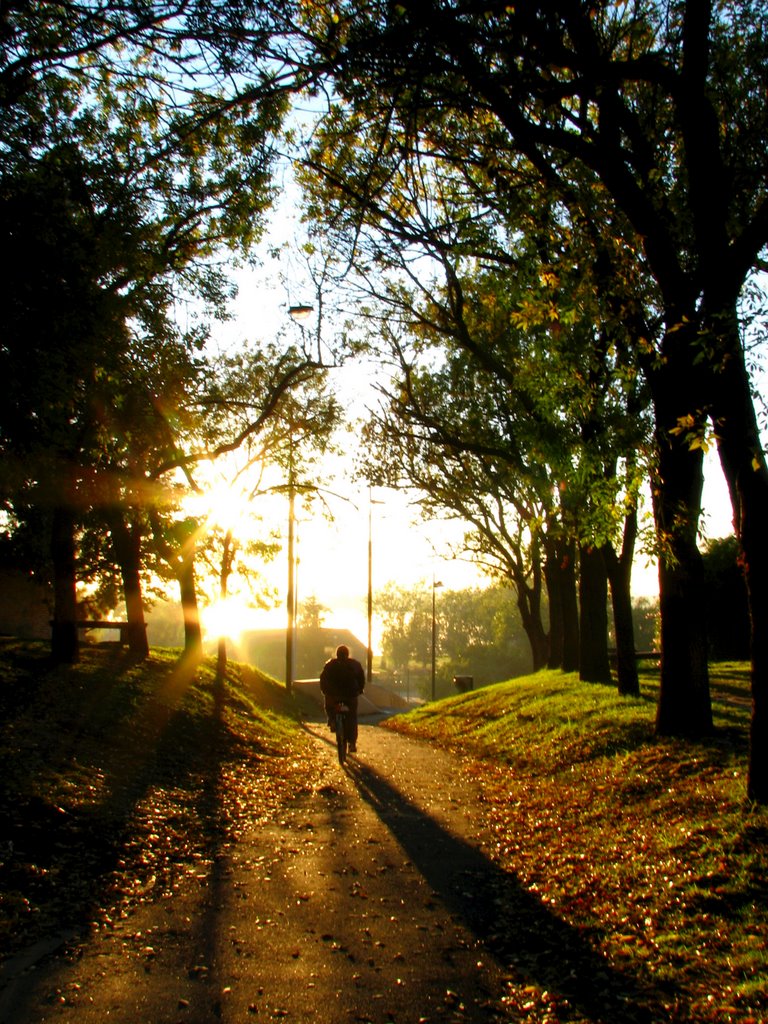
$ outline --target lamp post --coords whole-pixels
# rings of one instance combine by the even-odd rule
[[[368,579],[367,602],[367,653],[366,682],[370,685],[372,678],[372,628],[373,606],[372,567],[372,505],[384,503],[371,498],[371,486],[369,486],[368,544]]]
[[[286,689],[290,693],[292,689],[292,682],[294,670],[294,663],[295,613],[296,609],[295,594],[295,493],[293,467],[293,439],[291,435],[289,453],[289,475],[288,482],[289,504],[288,529],[288,560],[287,603],[286,658]]]
[[[287,600],[286,659],[285,680],[287,692],[291,692],[294,671],[295,653],[296,603],[295,518],[295,485],[293,455],[293,424],[290,422],[288,483],[289,505],[288,528],[288,567]],[[313,307],[307,303],[289,306],[289,315],[301,328],[301,323],[309,317],[313,311]]]
[[[443,586],[442,581],[435,581],[435,577],[433,572],[432,583],[432,619],[431,623],[432,631],[431,654],[431,698],[433,702],[436,698],[436,642],[437,638],[436,621],[436,602],[435,593],[437,588]]]

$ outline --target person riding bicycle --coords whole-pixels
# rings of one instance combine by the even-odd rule
[[[336,705],[342,701],[349,709],[347,720],[349,735],[349,750],[355,752],[358,732],[357,712],[358,698],[363,691],[365,683],[365,675],[361,663],[350,656],[349,648],[342,644],[337,647],[335,657],[326,662],[320,676],[320,686],[325,698],[325,708],[330,728],[334,730]]]

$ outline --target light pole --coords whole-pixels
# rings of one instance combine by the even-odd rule
[[[286,668],[286,690],[291,693],[294,668],[294,661],[295,613],[296,609],[295,594],[295,492],[293,466],[293,438],[291,433],[289,453],[289,476],[288,481],[289,503],[288,530],[288,570],[287,593]]]
[[[431,623],[432,631],[431,656],[431,698],[433,702],[436,698],[435,688],[436,680],[436,642],[437,638],[436,623],[436,602],[435,593],[437,588],[443,586],[442,581],[435,581],[435,577],[433,572],[432,583],[432,619]]]
[[[368,580],[367,603],[367,653],[366,682],[370,685],[372,678],[372,628],[373,606],[372,567],[372,505],[384,503],[371,498],[371,486],[369,486],[368,544]]]
[[[296,602],[295,521],[295,485],[293,455],[293,424],[291,421],[289,440],[289,460],[288,483],[289,505],[288,530],[288,567],[287,600],[286,658],[285,681],[287,691],[291,693],[294,670],[295,650]],[[313,306],[305,304],[289,306],[289,315],[301,328],[301,323],[309,317],[313,311]]]

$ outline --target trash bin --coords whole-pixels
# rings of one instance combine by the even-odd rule
[[[473,690],[474,680],[474,676],[453,676],[453,684],[460,694]]]

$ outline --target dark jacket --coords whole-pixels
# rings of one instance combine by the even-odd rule
[[[365,682],[365,675],[361,663],[352,657],[343,659],[333,658],[325,664],[320,677],[320,684],[322,692],[328,697],[343,701],[355,701],[364,688]]]

